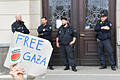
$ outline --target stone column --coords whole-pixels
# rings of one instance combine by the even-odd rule
[[[119,18],[120,12],[120,0],[116,0],[116,30],[117,28],[116,32],[117,31],[116,35],[117,39],[117,43],[120,42],[120,16]],[[118,47],[118,44],[116,48],[117,48],[117,65],[119,69],[120,67],[120,43]]]

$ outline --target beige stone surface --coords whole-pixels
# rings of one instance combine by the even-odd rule
[[[37,32],[33,32],[33,31],[37,31],[36,30],[40,24],[40,18],[42,15],[42,0],[0,0],[0,44],[9,44],[12,34],[11,29],[11,25],[15,20],[15,15],[18,14],[22,14],[23,18],[22,16],[24,22],[25,22],[26,27],[32,31],[31,34],[37,36]]]

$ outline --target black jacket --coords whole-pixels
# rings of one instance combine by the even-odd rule
[[[112,23],[110,21],[106,20],[103,22],[100,20],[99,20],[96,25],[95,28],[95,30],[97,33],[96,37],[100,40],[104,40],[112,38],[111,37],[111,33]],[[106,30],[100,28],[104,26],[106,26],[110,27],[110,30]]]
[[[29,31],[24,24],[24,22],[22,21],[17,21],[13,23],[12,26],[12,30],[13,34],[15,31],[20,32],[25,34],[29,34],[30,32]]]
[[[69,44],[73,39],[73,37],[76,37],[77,39],[77,32],[76,31],[72,26],[68,25],[65,29],[62,25],[58,30],[57,36],[59,40],[59,43],[62,45],[69,45]]]
[[[38,37],[46,39],[50,41],[51,43],[52,41],[52,27],[51,26],[47,24],[46,26],[40,25],[37,30],[38,34]],[[45,31],[42,30],[45,29]]]

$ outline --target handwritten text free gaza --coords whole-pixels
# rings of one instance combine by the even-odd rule
[[[39,45],[40,46],[44,45],[42,43],[45,41],[34,39],[36,38],[30,38],[29,36],[20,34],[17,34],[16,44],[20,41],[25,40],[23,42],[23,46],[25,46],[31,49],[35,50],[40,51]],[[46,57],[44,58],[40,55],[34,54],[33,56],[33,53],[27,52],[26,51],[23,55],[23,60],[24,60],[36,63],[37,64],[43,64],[45,67],[46,63]],[[37,41],[37,45],[35,45],[36,43]],[[34,47],[35,46],[37,47]]]

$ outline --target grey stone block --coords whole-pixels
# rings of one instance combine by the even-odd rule
[[[8,47],[4,47],[2,48],[1,46],[0,51],[0,73],[5,74],[9,74],[9,69],[8,69],[3,66],[4,64],[4,62],[6,58],[8,51]]]

